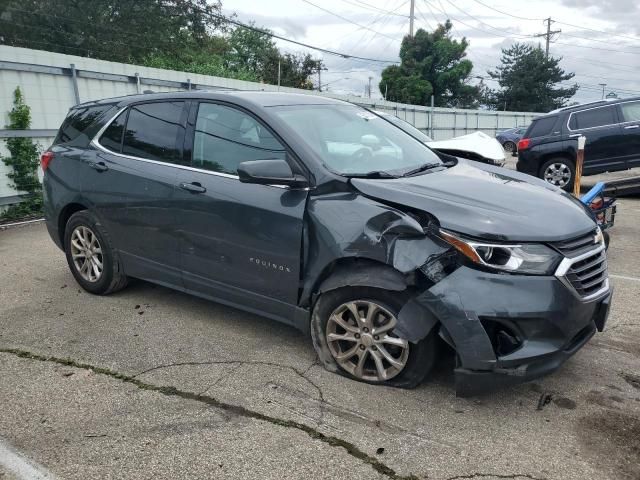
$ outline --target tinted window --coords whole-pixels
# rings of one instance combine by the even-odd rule
[[[623,121],[628,122],[635,122],[640,121],[640,102],[631,102],[627,103],[623,103],[619,105],[621,109],[623,117]]]
[[[529,129],[528,137],[532,138],[545,136],[550,134],[552,131],[558,117],[547,117],[534,120],[532,124]]]
[[[95,123],[105,112],[111,109],[114,105],[99,105],[95,106],[77,108],[70,110],[59,131],[54,143],[69,143],[77,139],[81,136],[87,137],[85,133],[91,125]]]
[[[160,102],[131,106],[129,111],[123,144],[122,153],[142,158],[175,163],[182,163],[182,150],[181,145],[185,129],[181,122],[184,102]]]
[[[572,130],[590,128],[614,124],[616,123],[614,107],[612,106],[608,106],[606,107],[598,108],[572,113],[569,125]]]
[[[265,159],[285,159],[285,149],[266,128],[249,115],[241,111],[221,105],[201,103],[198,110],[194,141],[192,166],[228,174],[237,174],[237,168],[240,162]]]
[[[124,124],[128,113],[125,111],[120,114],[107,128],[99,140],[99,143],[106,148],[117,153],[121,152],[122,140],[124,128]]]

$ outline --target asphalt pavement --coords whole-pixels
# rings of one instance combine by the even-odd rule
[[[80,289],[69,272],[63,254],[53,245],[41,223],[0,231],[0,479],[33,478],[85,479],[101,478],[332,479],[583,479],[639,480],[640,476],[640,319],[637,312],[640,295],[640,199],[621,199],[609,253],[610,274],[615,294],[608,326],[555,374],[534,382],[467,400],[454,396],[451,358],[444,357],[439,368],[426,383],[413,391],[371,386],[331,374],[318,365],[310,341],[295,330],[260,317],[141,281],[110,297],[93,296]]]

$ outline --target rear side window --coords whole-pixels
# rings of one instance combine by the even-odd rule
[[[554,116],[552,117],[547,117],[534,120],[529,129],[529,133],[527,136],[531,138],[540,137],[548,135],[552,132],[554,126],[558,118]]]
[[[608,107],[596,108],[587,110],[580,112],[574,112],[571,116],[569,123],[569,128],[573,130],[584,129],[610,125],[617,123],[615,115],[615,110],[613,106],[606,106]]]
[[[620,104],[620,106],[624,122],[635,122],[640,121],[640,102],[631,102],[625,103]]]
[[[53,144],[69,144],[78,145],[83,144],[87,145],[90,141],[90,127],[96,123],[106,112],[115,107],[112,105],[109,104],[105,105],[96,105],[71,109],[60,128],[56,138]]]
[[[121,153],[142,158],[172,163],[184,163],[182,159],[182,145],[185,129],[182,119],[184,108],[184,102],[160,102],[130,106]],[[117,139],[117,127],[114,125],[113,137]]]
[[[282,145],[266,128],[250,115],[236,109],[217,104],[201,103],[198,109],[194,139],[192,166],[208,170],[235,175],[239,164],[245,161],[268,159],[285,159],[285,149]]]

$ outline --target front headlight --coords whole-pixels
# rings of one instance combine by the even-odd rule
[[[488,268],[509,272],[542,275],[551,275],[562,258],[560,254],[545,245],[532,243],[528,244],[505,244],[482,242],[465,238],[457,234],[440,230],[441,237],[469,259],[475,263]]]

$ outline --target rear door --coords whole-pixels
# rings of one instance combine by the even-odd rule
[[[618,116],[615,105],[604,105],[570,113],[567,125],[570,138],[576,138],[583,134],[586,138],[584,166],[584,173],[594,173],[624,169],[626,162],[621,150],[623,143],[623,134],[618,120]]]
[[[631,102],[625,102],[618,104],[619,114],[622,121],[621,126],[623,136],[622,143],[622,152],[625,157],[627,168],[640,167],[640,101],[633,101]]]
[[[183,276],[186,288],[226,302],[242,305],[282,319],[290,316],[291,306],[297,304],[300,274],[300,259],[302,242],[303,218],[308,192],[274,186],[240,183],[237,174],[237,166],[244,161],[267,159],[290,159],[287,149],[270,129],[249,112],[232,105],[204,102],[194,102],[190,116],[187,147],[192,153],[191,169],[180,170],[177,201],[182,242]]]
[[[186,101],[164,101],[136,104],[122,111],[107,127],[94,144],[95,150],[88,152],[85,161],[89,166],[90,175],[84,181],[84,194],[91,203],[105,225],[122,257],[126,273],[139,278],[148,279],[174,285],[181,285],[178,235],[176,226],[178,218],[173,204],[179,167],[183,162],[182,148],[186,126]]]

